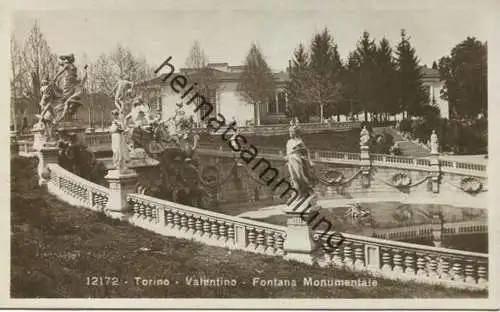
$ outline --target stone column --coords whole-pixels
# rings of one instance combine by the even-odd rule
[[[311,228],[309,219],[311,215],[318,211],[320,207],[317,204],[315,195],[305,198],[298,198],[294,201],[283,208],[283,210],[286,214],[287,218],[287,235],[283,247],[286,253],[285,258],[302,262],[309,264],[313,264],[313,259],[312,252],[317,249],[317,245],[313,238],[313,232]]]
[[[123,130],[118,127],[111,127],[110,130],[112,140],[113,154],[113,160],[115,164],[115,170],[109,170],[105,178],[109,185],[110,192],[108,202],[105,211],[108,216],[119,219],[124,219],[127,217],[128,207],[126,198],[129,193],[135,193],[138,179],[138,175],[135,170],[127,168],[124,164],[125,152],[123,149],[126,148],[122,140]]]
[[[13,131],[12,131],[10,135],[10,149],[11,157],[14,157],[19,155],[19,144],[17,138],[17,133]]]
[[[433,131],[430,139],[431,155],[430,161],[431,171],[431,178],[432,192],[435,193],[439,193],[439,185],[441,172],[440,168],[439,153],[438,148],[439,150],[438,140],[437,136],[434,130]]]

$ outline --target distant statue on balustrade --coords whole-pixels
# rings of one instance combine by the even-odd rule
[[[127,103],[129,98],[130,98],[131,92],[134,86],[134,83],[130,81],[128,76],[124,75],[117,83],[113,89],[114,95],[114,104],[117,110],[123,115],[127,107]]]
[[[368,146],[370,139],[370,134],[368,130],[367,129],[366,124],[361,131],[360,134],[360,146],[363,147],[368,147]]]
[[[121,120],[119,111],[115,109],[112,112],[113,120],[110,129],[111,134],[116,133],[120,134],[120,140],[112,140],[113,162],[116,170],[122,170],[126,168],[125,163],[129,158],[128,145],[127,147],[126,140],[124,134],[126,129]]]
[[[438,137],[435,130],[432,130],[432,133],[430,137],[430,142],[431,154],[438,154],[439,147],[438,138]]]
[[[75,59],[74,54],[69,54],[59,56],[60,62],[60,69],[53,81],[49,86],[49,87],[54,89],[54,96],[55,100],[59,104],[54,108],[57,116],[55,121],[59,121],[63,119],[67,120],[71,120],[81,106],[83,105],[81,97],[86,92],[85,87],[87,76],[86,70],[88,66],[84,65],[84,74],[82,79],[78,78],[77,68],[74,64]],[[56,87],[56,83],[58,83],[59,88]]]
[[[287,142],[286,147],[286,160],[292,186],[298,191],[299,198],[304,198],[314,194],[313,188],[317,183],[318,181],[314,173],[313,166],[309,152],[300,136],[300,130],[294,122],[289,129],[290,138]]]

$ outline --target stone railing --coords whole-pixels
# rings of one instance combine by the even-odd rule
[[[105,187],[84,179],[66,170],[57,164],[47,164],[50,174],[50,178],[47,185],[49,192],[59,197],[65,201],[73,205],[81,206],[98,211],[103,211],[105,208],[109,199],[109,189]]]
[[[128,194],[127,201],[132,211],[130,221],[134,224],[168,236],[191,239],[211,245],[272,255],[284,255],[283,243],[286,237],[286,227],[269,224],[200,209],[139,194]]]
[[[362,122],[354,121],[349,122],[321,123],[304,123],[300,124],[300,128],[303,133],[311,133],[324,131],[328,130],[339,131],[347,131],[356,128],[360,128]],[[290,125],[288,124],[269,124],[271,125],[249,126],[238,126],[238,129],[241,134],[270,135],[283,134],[288,134]],[[208,133],[208,128],[197,128],[195,131],[198,133]]]
[[[421,225],[412,225],[403,227],[384,229],[375,229],[373,232],[373,237],[394,240],[402,240],[416,238],[432,238],[435,225],[431,224],[423,224]],[[447,223],[443,224],[443,234],[446,236],[465,234],[488,233],[488,225],[486,220],[482,221],[467,221]]]
[[[477,253],[405,243],[377,238],[341,233],[344,239],[339,248],[334,249],[323,239],[327,237],[335,238],[340,236],[317,232],[313,235],[320,244],[320,249],[313,255],[319,264],[323,266],[332,265],[394,279],[413,280],[429,283],[442,283],[450,286],[486,289],[488,285],[488,254]],[[144,195],[127,193],[126,198],[126,214],[130,223],[163,235],[194,240],[209,245],[276,256],[289,256],[284,247],[288,236],[289,228],[213,212],[163,200]],[[71,173],[56,164],[47,164],[50,176],[47,186],[50,193],[54,194],[70,204],[104,212],[104,208],[113,209],[109,205],[111,190],[86,180]],[[471,232],[457,227],[458,231]]]
[[[315,238],[321,242],[320,255],[317,262],[322,266],[342,267],[356,271],[366,271],[376,276],[402,280],[412,280],[430,283],[437,283],[455,287],[487,289],[488,285],[488,254],[478,253],[419,245],[363,236],[342,233],[345,241],[337,248],[332,248],[337,242],[328,243],[326,239],[328,235],[316,231]]]
[[[403,169],[410,169],[426,171],[431,170],[431,163],[430,159],[424,158],[419,158],[408,156],[400,156],[381,154],[374,154],[370,153],[370,160],[372,165]],[[342,152],[323,150],[311,150],[311,158],[316,161],[328,163],[339,163],[353,165],[360,165],[361,153]],[[487,165],[445,160],[440,160],[440,168],[441,172],[469,175],[475,175],[483,177],[487,176]],[[226,144],[202,143],[199,147],[200,153],[210,153],[210,151],[219,151],[222,155],[233,152],[231,148]],[[264,155],[270,159],[281,159],[285,154],[284,149],[267,147],[257,147],[260,155]]]

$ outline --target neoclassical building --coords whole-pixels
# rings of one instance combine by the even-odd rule
[[[288,119],[286,113],[288,99],[285,90],[285,86],[289,75],[283,71],[275,73],[277,84],[276,92],[267,103],[263,104],[257,109],[254,104],[248,103],[238,94],[237,89],[238,79],[244,68],[243,66],[231,66],[226,63],[209,63],[208,68],[212,73],[217,88],[203,95],[214,108],[212,114],[220,113],[229,121],[236,120],[237,125],[282,123],[286,123]],[[175,113],[176,105],[181,100],[181,94],[174,92],[170,84],[171,78],[164,82],[161,76],[147,82],[144,86],[150,91],[146,93],[146,100],[160,111],[163,119],[167,119]],[[438,107],[443,118],[449,118],[448,102],[440,98],[440,94],[443,84],[440,80],[438,71],[423,65],[423,85],[429,89],[430,103]],[[186,105],[185,112],[192,115],[196,121],[200,122],[200,118],[204,113],[203,109],[194,113],[195,105]],[[182,68],[171,76],[181,74],[187,78],[188,82],[186,88],[194,83],[189,81],[189,77],[194,73],[194,69]],[[187,102],[188,96],[182,101]]]

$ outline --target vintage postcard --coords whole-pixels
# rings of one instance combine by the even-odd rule
[[[2,90],[5,124],[3,174],[2,208],[1,308],[266,309],[497,309],[498,212],[497,137],[498,102],[500,4],[495,1],[198,1],[24,1],[4,3],[1,30],[6,43]]]

